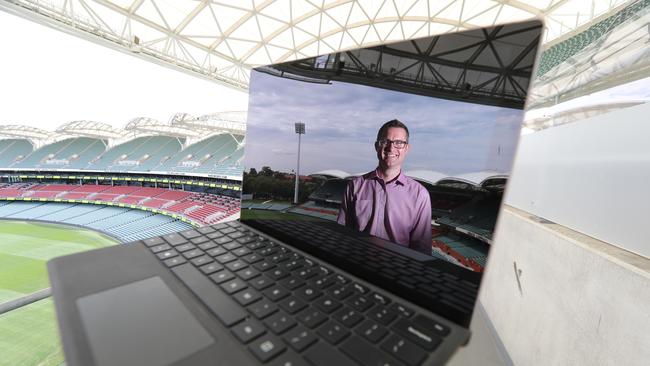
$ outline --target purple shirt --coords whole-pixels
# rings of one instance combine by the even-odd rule
[[[401,173],[394,179],[386,184],[378,175],[376,170],[351,180],[348,184],[337,219],[337,223],[348,226],[377,237],[383,238],[426,254],[431,254],[431,206],[428,191],[419,183]]]

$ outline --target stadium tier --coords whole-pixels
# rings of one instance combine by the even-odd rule
[[[107,203],[113,206],[107,208],[123,205],[134,205],[142,209],[157,209],[166,213],[182,217],[192,223],[199,225],[213,224],[239,213],[239,200],[235,198],[206,193],[171,190],[162,188],[130,186],[78,185],[54,184],[35,184],[15,183],[0,185],[0,199],[26,200],[37,201],[37,204],[46,201],[66,201],[70,200]],[[73,223],[81,225],[88,224],[74,221]],[[102,213],[109,213],[111,210],[106,210]]]
[[[4,139],[0,141],[0,167],[8,167],[27,156],[33,151],[33,147],[31,143],[27,140],[23,139]]]
[[[0,218],[12,219],[48,221],[88,227],[105,233],[118,239],[123,242],[128,242],[185,230],[191,228],[191,224],[179,220],[168,216],[135,209],[88,204],[61,203],[49,202],[11,202],[5,201],[0,203]]]
[[[182,142],[178,139],[174,137],[164,136],[147,136],[145,137],[139,137],[113,147],[97,158],[89,168],[95,170],[120,171],[149,171],[151,170],[180,151],[182,147]]]
[[[76,137],[62,140],[44,146],[34,151],[19,162],[15,163],[11,167],[15,168],[30,169],[69,169],[73,168],[78,169],[85,168],[89,163],[93,159],[105,151],[106,147],[105,142],[99,139],[83,137]]]
[[[109,141],[100,139],[85,137],[66,138],[50,144],[46,144],[35,150],[28,139],[0,139],[0,169],[17,169],[56,170],[60,169],[120,172],[176,172],[185,174],[214,175],[233,177],[241,177],[243,170],[242,162],[244,150],[241,145],[243,135],[221,133],[187,145],[185,138],[160,135],[152,136],[139,136],[106,149]]]

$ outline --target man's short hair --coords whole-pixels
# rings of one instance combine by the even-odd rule
[[[387,122],[382,125],[377,134],[376,142],[377,141],[379,141],[387,132],[389,128],[394,127],[401,128],[405,130],[406,131],[407,139],[407,143],[408,141],[409,135],[409,131],[406,125],[400,121],[396,119]]]

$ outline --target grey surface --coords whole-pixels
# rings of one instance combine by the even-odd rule
[[[448,362],[447,366],[454,366],[477,365],[487,366],[514,365],[506,351],[487,314],[481,303],[477,301],[470,326],[472,334],[470,341],[465,347],[461,347]]]
[[[183,359],[202,349],[214,344],[215,340],[201,325],[177,297],[160,278],[156,276],[79,298],[77,304],[81,318],[96,364],[102,366],[123,365],[144,365],[159,366],[168,365]]]

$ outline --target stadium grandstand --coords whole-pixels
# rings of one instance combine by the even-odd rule
[[[102,231],[124,242],[176,231],[183,228],[213,224],[238,217],[243,154],[245,113],[227,112],[197,118],[181,113],[171,117],[169,124],[146,118],[134,118],[121,130],[106,124],[90,121],[76,121],[64,124],[53,132],[22,126],[0,126],[0,150],[3,163],[0,167],[0,203],[4,203],[0,218],[17,218],[69,223]]]

